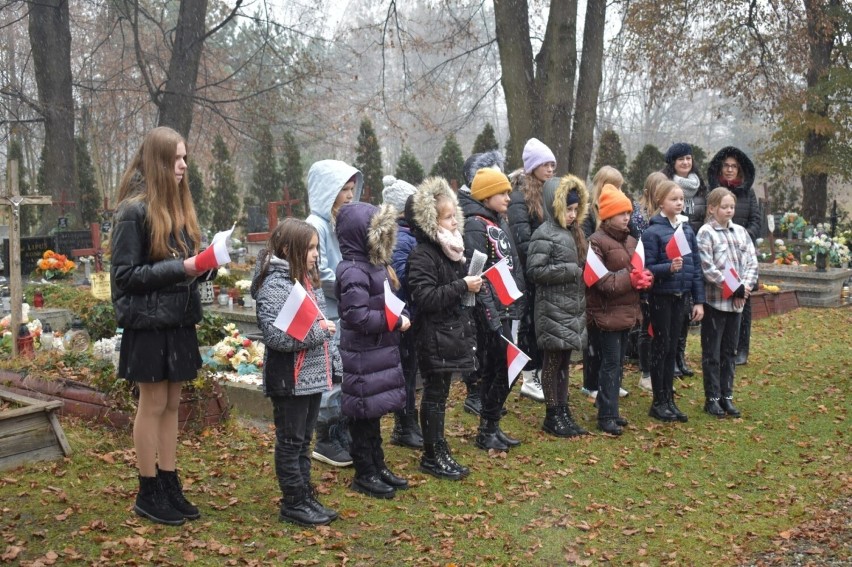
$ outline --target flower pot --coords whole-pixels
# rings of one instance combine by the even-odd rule
[[[827,254],[817,252],[815,260],[816,272],[826,272],[827,264]]]
[[[223,307],[227,306],[229,301],[230,297],[227,292],[220,292],[218,296],[218,304]]]

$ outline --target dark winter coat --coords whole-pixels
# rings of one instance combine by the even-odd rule
[[[589,197],[586,188],[579,179],[573,176],[566,176],[561,179],[554,178],[543,186],[543,198],[545,222],[533,233],[528,251],[526,272],[529,281],[536,286],[536,300],[534,310],[535,327],[538,349],[554,351],[583,350],[586,340],[586,311],[585,288],[580,263],[578,246],[571,231],[562,224],[567,206],[566,199],[571,190],[576,190],[579,196],[578,215],[574,222],[579,227],[587,213]]]
[[[456,196],[442,178],[428,178],[406,205],[406,217],[418,242],[408,259],[408,291],[417,313],[413,329],[417,351],[420,373],[455,372],[469,372],[476,369],[476,331],[472,321],[472,309],[462,306],[462,299],[467,292],[467,286],[463,278],[466,274],[464,259],[454,263],[443,251],[438,241],[438,218],[436,200],[440,195],[456,204]],[[463,224],[460,208],[456,207],[456,216],[460,231]]]
[[[507,213],[509,225],[514,243],[522,266],[526,266],[528,250],[532,235],[544,220],[531,215],[525,199],[523,188],[525,184],[523,172],[521,178],[514,183],[515,187],[511,193],[511,199]]]
[[[651,294],[676,294],[691,293],[694,304],[703,304],[705,299],[702,268],[695,235],[688,223],[684,223],[684,232],[692,252],[683,257],[683,268],[677,272],[671,272],[671,261],[667,256],[665,248],[668,242],[673,236],[676,229],[666,217],[661,214],[657,214],[652,217],[648,228],[643,232],[642,239],[644,247],[646,268],[650,270],[654,276],[654,284],[650,290]]]
[[[333,368],[340,365],[339,354],[330,332],[321,327],[321,316],[314,322],[304,340],[300,341],[275,326],[274,322],[293,289],[294,285],[290,275],[289,262],[273,256],[269,262],[267,274],[261,285],[257,286],[260,264],[256,267],[250,295],[257,301],[257,325],[262,335],[265,348],[263,375],[263,389],[266,396],[309,395],[323,392],[331,388]],[[321,313],[326,313],[325,298],[320,287],[319,293],[309,290]],[[299,375],[294,375],[298,365]]]
[[[391,265],[396,273],[400,283],[400,288],[394,292],[399,298],[408,304],[411,319],[413,324],[415,312],[409,300],[407,281],[407,265],[409,257],[417,242],[413,234],[408,221],[403,218],[397,218],[397,240],[392,255]]]
[[[524,292],[526,288],[521,266],[508,226],[504,218],[471,197],[460,200],[465,219],[464,230],[465,255],[469,263],[475,249],[488,256],[483,269],[487,269],[504,258],[508,258],[514,279],[519,290]],[[502,304],[488,281],[484,280],[481,290],[476,296],[475,316],[483,326],[494,331],[502,327],[501,320],[520,320],[525,304],[525,296],[520,297],[507,307]]]
[[[202,309],[196,278],[187,278],[182,256],[153,261],[150,256],[150,231],[146,222],[146,205],[140,201],[124,201],[117,209],[110,242],[111,250],[111,290],[117,325],[125,329],[150,330],[193,326],[202,320]],[[184,240],[192,250],[188,236],[184,233]],[[176,242],[172,236],[172,245],[176,248]],[[208,272],[204,278],[212,276]]]
[[[618,231],[606,222],[589,239],[591,252],[598,255],[609,272],[586,291],[588,324],[606,331],[621,331],[631,329],[641,318],[639,303],[639,292],[632,287],[629,273],[634,269],[630,263],[638,241],[626,231]]]
[[[719,150],[709,163],[707,174],[708,182],[711,189],[721,186],[729,188],[736,198],[735,212],[732,221],[746,229],[753,242],[760,236],[761,224],[761,213],[759,204],[753,189],[753,185],[755,177],[755,166],[748,156],[736,147],[729,146]],[[721,182],[722,176],[722,165],[727,157],[733,157],[739,164],[743,182],[737,187],[731,188]]]
[[[342,257],[337,266],[335,288],[340,318],[340,341],[339,348],[343,364],[342,411],[347,416],[359,419],[377,418],[387,413],[403,409],[406,397],[399,350],[401,317],[394,331],[389,331],[385,309],[384,283],[388,278],[387,267],[390,263],[396,239],[396,208],[384,205],[380,209],[368,203],[355,202],[345,205],[341,208],[336,221],[336,231]]]

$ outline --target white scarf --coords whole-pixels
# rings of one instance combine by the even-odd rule
[[[700,185],[700,181],[697,175],[693,171],[685,178],[675,174],[673,177],[673,181],[679,185],[684,192],[685,199],[690,200],[695,196]]]
[[[462,260],[464,256],[464,246],[462,234],[457,229],[452,232],[444,228],[439,226],[436,236],[439,243],[444,253],[450,260],[458,262]]]

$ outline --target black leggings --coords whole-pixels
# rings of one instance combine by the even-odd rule
[[[571,350],[559,351],[542,350],[542,365],[541,378],[542,388],[545,398],[546,407],[553,407],[568,404],[568,387],[569,369],[571,354]]]

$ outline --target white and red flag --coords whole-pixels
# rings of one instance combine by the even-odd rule
[[[681,223],[675,231],[673,236],[666,245],[666,254],[669,259],[673,259],[687,255],[691,253],[691,249],[688,242],[687,238],[683,229],[683,223]]]
[[[636,246],[633,256],[631,258],[631,264],[635,270],[642,272],[645,268],[645,255],[643,241],[639,239]]]
[[[504,258],[483,272],[482,275],[487,278],[492,285],[500,301],[504,305],[509,305],[524,294],[518,288],[508,264],[508,259]]]
[[[609,273],[609,271],[595,252],[590,243],[589,245],[586,258],[586,262],[583,275],[585,283],[587,287],[592,287],[596,282]]]
[[[724,279],[722,285],[722,295],[723,299],[729,299],[739,287],[742,283],[738,274],[730,261],[726,260],[723,273]]]
[[[273,324],[277,328],[285,332],[299,341],[303,341],[320,312],[318,307],[302,285],[298,281],[294,283],[292,291],[279,312]]]
[[[394,330],[404,308],[405,303],[394,294],[391,289],[388,280],[385,280],[384,284],[385,306],[385,312],[389,330],[390,331]]]
[[[511,387],[526,365],[531,359],[514,344],[504,337],[502,337],[507,344],[507,354],[508,384],[510,389]]]
[[[229,230],[218,232],[213,238],[210,246],[196,256],[195,263],[196,269],[200,271],[208,271],[231,262],[227,247],[227,240],[230,238],[235,226],[235,225]]]

